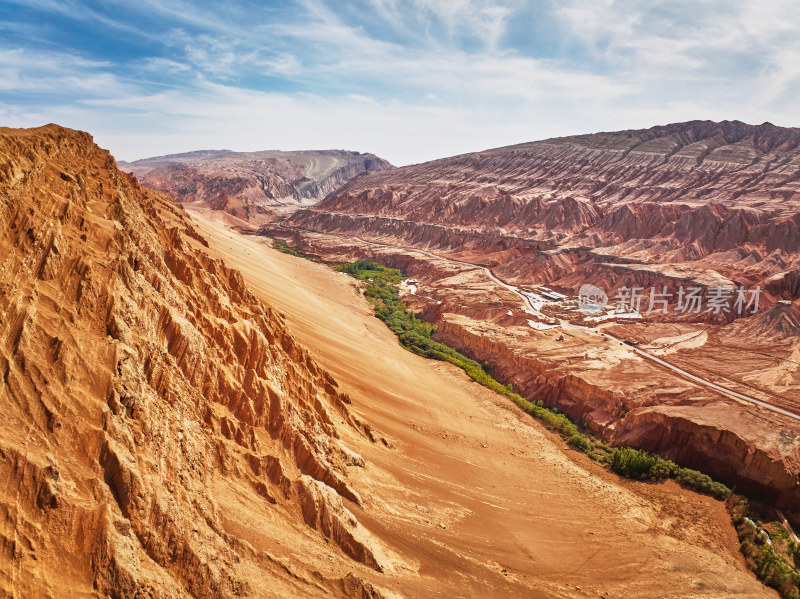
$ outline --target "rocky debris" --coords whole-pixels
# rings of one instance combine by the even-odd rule
[[[224,211],[242,220],[259,224],[276,215],[315,203],[351,179],[365,172],[375,172],[393,168],[391,164],[374,155],[337,150],[284,152],[279,151],[235,152],[222,150],[194,152],[143,159],[128,163],[120,163],[121,169],[134,173],[145,186],[170,194],[182,203],[201,202],[216,210]]]
[[[118,597],[198,597],[277,596],[282,584],[298,585],[290,571],[277,570],[239,539],[230,497],[256,505],[277,537],[300,526],[308,531],[310,546],[338,545],[354,566],[379,569],[371,538],[344,505],[361,500],[346,478],[348,466],[365,464],[337,438],[343,426],[361,431],[345,407],[349,400],[288,331],[282,317],[251,295],[240,274],[199,250],[204,241],[171,198],[140,186],[135,177],[118,171],[112,157],[93,143],[90,135],[51,125],[33,130],[0,129],[0,442],[0,592],[23,596],[60,596],[66,592]],[[380,597],[369,584],[348,578],[335,593],[353,597]],[[324,596],[311,585],[302,594]]]

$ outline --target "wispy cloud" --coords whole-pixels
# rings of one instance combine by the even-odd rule
[[[89,130],[120,157],[128,159],[166,152],[213,147],[249,149],[339,147],[378,152],[398,164],[562,134],[636,127],[694,118],[734,118],[797,125],[794,99],[800,91],[800,11],[796,2],[779,0],[758,4],[742,1],[543,0],[539,2],[487,0],[300,0],[258,4],[245,0],[221,4],[190,3],[183,0],[143,0],[135,5],[117,0],[97,3],[68,0],[0,1],[6,15],[0,49],[0,119],[9,125],[28,126],[54,121]]]
[[[611,73],[616,78],[626,77],[645,82],[656,82],[664,86],[687,85],[707,87],[692,89],[696,98],[701,99],[708,93],[718,93],[724,87],[728,95],[737,96],[754,108],[779,98],[782,93],[799,82],[796,57],[800,47],[800,4],[790,0],[776,0],[760,3],[736,0],[698,2],[683,0],[668,3],[627,0],[604,0],[600,4],[583,0],[568,0],[554,5],[554,15],[561,23],[571,42],[584,48],[600,69]],[[751,103],[761,97],[763,102]],[[773,91],[765,94],[765,88]]]

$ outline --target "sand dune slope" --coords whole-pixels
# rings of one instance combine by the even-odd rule
[[[774,597],[745,569],[727,516],[721,503],[683,490],[671,483],[654,485],[624,481],[600,469],[497,396],[474,383],[448,365],[428,361],[403,350],[381,322],[375,319],[352,279],[327,267],[275,252],[265,239],[230,232],[216,214],[191,210],[211,245],[210,251],[240,271],[256,295],[284,313],[291,329],[353,399],[352,410],[372,426],[372,434],[389,442],[373,444],[353,436],[346,441],[363,455],[367,466],[353,482],[364,500],[356,515],[372,533],[403,558],[394,571],[369,576],[372,581],[408,597]]]

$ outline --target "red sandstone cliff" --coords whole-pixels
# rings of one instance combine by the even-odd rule
[[[338,430],[359,430],[336,383],[287,332],[282,316],[255,300],[239,274],[194,248],[203,241],[169,197],[141,187],[133,176],[119,172],[111,155],[95,146],[89,135],[51,125],[33,130],[0,129],[0,547],[0,594],[27,597],[53,596],[176,597],[380,596],[354,573],[360,568],[383,568],[368,534],[346,507],[361,500],[348,483],[348,468],[358,467],[360,459],[341,444]],[[309,578],[313,551],[331,553],[326,539],[353,565],[346,579]],[[249,544],[243,531],[250,526],[269,527],[277,543],[291,539],[298,556],[289,563]]]

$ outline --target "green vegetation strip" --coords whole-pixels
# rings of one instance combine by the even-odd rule
[[[285,240],[279,238],[273,237],[269,237],[273,241],[274,247],[283,253],[290,255],[307,259],[313,261],[317,261],[312,258],[300,252],[294,248],[288,245]]]
[[[335,270],[346,273],[365,283],[364,295],[375,309],[375,316],[383,321],[397,336],[402,346],[421,356],[449,362],[461,368],[476,382],[511,399],[523,410],[544,423],[546,427],[559,433],[566,443],[588,455],[591,459],[606,464],[615,472],[628,478],[651,481],[673,479],[683,486],[725,501],[739,537],[741,550],[749,566],[762,582],[776,589],[784,599],[800,599],[800,576],[796,568],[800,561],[800,545],[788,540],[788,535],[780,522],[769,523],[774,530],[771,535],[756,518],[745,498],[733,494],[729,488],[699,471],[682,467],[657,455],[627,447],[611,447],[584,432],[563,413],[543,406],[541,401],[533,403],[514,392],[511,385],[503,385],[486,372],[483,366],[452,348],[433,339],[434,325],[409,312],[405,303],[400,300],[396,285],[407,277],[401,270],[387,267],[374,261],[361,260],[353,263],[334,265]],[[280,240],[275,240],[277,248],[286,253],[311,259]]]
[[[629,448],[611,448],[594,438],[586,435],[564,414],[554,409],[544,407],[541,402],[532,403],[513,391],[512,387],[502,384],[485,371],[482,365],[448,346],[432,339],[435,328],[432,324],[415,316],[399,298],[396,285],[406,277],[401,270],[387,267],[377,262],[362,260],[354,263],[338,265],[334,268],[367,283],[364,294],[375,310],[375,315],[386,323],[406,349],[426,357],[449,362],[461,368],[476,382],[509,398],[527,413],[543,422],[549,429],[557,431],[568,444],[582,451],[595,460],[605,462],[617,473],[630,478],[649,480],[673,478],[683,485],[724,500],[732,493],[726,486],[697,471],[681,467],[656,455]]]
[[[768,527],[772,529],[770,533],[761,522],[755,520],[755,516],[751,511],[746,499],[740,496],[732,496],[728,501],[728,509],[739,538],[741,551],[749,567],[763,583],[776,589],[784,599],[800,599],[800,575],[796,569],[800,561],[800,545],[790,540],[788,534],[780,522],[769,523]],[[793,565],[789,564],[791,558]]]

